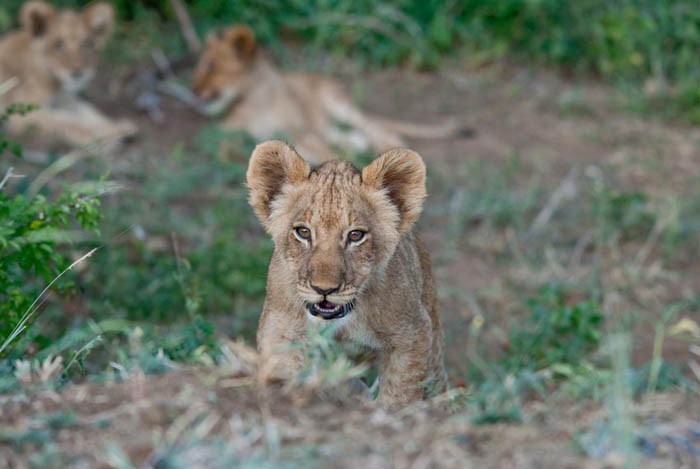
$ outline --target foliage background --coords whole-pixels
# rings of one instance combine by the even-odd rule
[[[646,112],[662,112],[668,117],[679,117],[700,123],[700,68],[696,54],[700,47],[700,11],[692,0],[655,1],[651,0],[583,0],[574,2],[562,0],[501,0],[492,2],[481,0],[401,0],[393,2],[334,0],[289,0],[275,1],[191,0],[186,2],[200,32],[237,22],[250,24],[264,43],[271,43],[292,38],[302,39],[309,48],[330,51],[372,67],[405,64],[425,68],[434,68],[457,51],[466,51],[470,61],[486,62],[506,57],[528,63],[540,63],[558,67],[566,74],[593,74],[619,86],[627,87],[635,99],[635,107]],[[174,29],[173,15],[167,0],[134,1],[114,0],[122,20],[140,20],[141,24],[169,22],[172,46],[183,48]],[[0,8],[0,32],[12,26],[22,0],[6,0]],[[77,6],[89,3],[83,0],[57,0],[56,5]]]

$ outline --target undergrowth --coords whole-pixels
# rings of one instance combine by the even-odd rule
[[[665,360],[661,346],[681,311],[691,315],[696,310],[690,297],[674,300],[645,294],[650,256],[660,265],[677,265],[679,252],[694,258],[697,247],[697,213],[689,196],[652,196],[640,188],[631,190],[618,184],[615,173],[592,167],[582,172],[570,172],[571,193],[565,197],[553,197],[559,188],[547,190],[544,173],[525,170],[516,154],[503,165],[479,165],[466,163],[445,174],[433,173],[430,180],[433,196],[441,198],[440,210],[429,216],[448,220],[445,240],[449,251],[477,251],[510,270],[507,283],[500,285],[496,300],[487,292],[450,292],[451,296],[472,311],[470,342],[466,348],[465,395],[458,399],[457,408],[469,408],[475,423],[523,419],[523,404],[531,398],[610,400],[616,381],[633,399],[647,393],[673,389],[690,389],[694,385],[684,376],[682,367]],[[611,338],[622,334],[628,341],[638,327],[655,328],[658,342],[648,359],[616,369],[614,365],[617,352],[610,348]],[[511,291],[515,304],[502,302]],[[640,317],[655,318],[647,325]]]
[[[28,184],[24,176],[13,172],[13,168],[8,166],[0,176],[0,357],[10,351],[23,331],[30,325],[37,308],[37,302],[42,299],[46,285],[53,285],[53,292],[63,296],[71,291],[73,284],[69,279],[56,282],[70,266],[72,253],[68,246],[82,236],[84,240],[87,231],[98,234],[98,224],[101,218],[99,196],[103,186],[99,183],[85,183],[59,188],[48,188],[43,178],[44,172]],[[14,158],[22,157],[22,147],[0,132],[0,157],[7,152]],[[0,116],[0,124],[14,114],[22,115],[32,111],[35,107],[18,104],[8,107]],[[17,191],[17,186],[24,186],[24,190]]]
[[[253,143],[236,134],[205,128],[196,143],[198,162],[191,164],[181,145],[175,145],[169,159],[154,172],[133,174],[129,188],[115,191],[121,185],[106,180],[88,184],[82,178],[100,168],[85,160],[72,171],[69,164],[59,172],[47,170],[35,180],[9,178],[0,195],[0,344],[12,336],[13,347],[0,356],[0,368],[8,372],[0,384],[0,389],[9,390],[19,385],[12,361],[19,358],[40,364],[57,356],[63,360],[58,382],[63,383],[83,377],[124,379],[134,370],[157,372],[172,368],[175,363],[215,364],[219,359],[220,340],[227,335],[252,339],[257,323],[259,302],[264,292],[266,267],[271,251],[269,242],[262,241],[246,200],[243,162],[230,160],[234,148],[242,154],[251,151]],[[47,302],[34,303],[43,288],[92,246],[97,248],[91,256],[52,285]],[[27,311],[32,322],[20,323]],[[58,159],[54,166],[61,166],[67,157]]]

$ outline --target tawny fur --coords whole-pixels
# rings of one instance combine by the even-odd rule
[[[7,123],[9,132],[16,135],[32,130],[32,135],[43,141],[56,142],[77,146],[101,140],[113,143],[136,133],[137,127],[128,120],[112,120],[78,95],[94,75],[97,56],[113,29],[115,13],[112,6],[105,2],[98,2],[88,5],[80,12],[64,9],[58,9],[43,1],[33,0],[24,4],[20,13],[20,29],[0,37],[0,83],[16,83],[9,91],[0,97],[0,105],[6,106],[12,103],[36,104],[40,108],[24,116],[12,116]]]
[[[267,292],[257,334],[258,347],[262,357],[261,380],[267,381],[292,377],[303,365],[303,354],[291,344],[305,339],[309,326],[332,323],[338,339],[362,348],[379,358],[380,382],[379,401],[395,408],[425,397],[427,388],[436,393],[446,389],[446,377],[443,361],[443,337],[435,299],[435,291],[428,252],[413,230],[425,197],[425,167],[419,155],[407,148],[387,151],[360,172],[344,160],[329,161],[314,169],[293,149],[282,142],[270,141],[257,146],[251,157],[247,174],[251,205],[274,242],[274,251],[268,271]],[[336,291],[325,296],[326,300],[338,305],[354,302],[354,308],[344,318],[324,320],[310,314],[304,306],[322,301],[325,297],[313,288]],[[357,229],[367,232],[359,245],[351,244],[347,238],[349,231]],[[311,239],[305,242],[295,234],[295,228],[301,225],[310,229]]]
[[[435,125],[421,125],[368,115],[355,106],[340,84],[323,76],[304,73],[282,73],[257,45],[253,32],[247,26],[234,26],[226,30],[210,36],[196,68],[192,88],[201,99],[210,103],[212,112],[226,110],[222,124],[228,128],[248,130],[258,141],[283,136],[289,139],[306,159],[318,163],[334,158],[332,146],[361,151],[371,149],[379,152],[403,145],[403,137],[428,138],[442,138],[456,133],[460,130],[453,121]]]

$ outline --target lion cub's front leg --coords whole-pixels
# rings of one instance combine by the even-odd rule
[[[304,329],[302,324],[296,324],[300,321],[290,321],[285,313],[275,310],[265,310],[261,317],[257,335],[257,342],[261,360],[258,377],[259,381],[264,384],[293,378],[303,368],[304,358],[302,350],[294,347],[304,339]]]
[[[397,408],[424,398],[426,393],[425,387],[431,375],[429,368],[432,339],[430,324],[424,323],[410,331],[403,329],[401,334],[396,334],[389,337],[381,356],[380,369],[380,385],[379,402],[390,408]]]

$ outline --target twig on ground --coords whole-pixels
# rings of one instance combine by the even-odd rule
[[[700,383],[700,362],[693,359],[688,359],[688,365],[691,370]],[[690,352],[700,358],[700,346],[691,344],[689,348]]]
[[[199,112],[203,112],[201,103],[197,97],[186,87],[174,81],[169,80],[158,83],[157,88],[159,92],[169,95],[190,106]]]
[[[6,183],[12,178],[21,178],[25,176],[23,175],[14,174],[14,168],[10,167],[0,182],[0,190],[2,190]]]
[[[200,100],[189,88],[181,84],[177,76],[174,72],[170,61],[161,49],[155,49],[150,53],[155,64],[158,73],[160,73],[160,77],[155,77],[149,85],[156,91],[162,94],[175,98],[205,117],[214,117],[219,113],[215,110],[210,110],[205,103]],[[141,94],[141,96],[153,94],[150,90]]]
[[[648,259],[655,245],[656,245],[664,231],[667,227],[670,221],[669,216],[661,216],[656,222],[644,243],[637,253],[633,265],[635,274],[638,274]]]
[[[13,167],[10,167],[3,178],[0,182],[0,190],[2,189],[8,180],[12,177],[13,173]]]
[[[205,117],[210,118],[215,117],[221,114],[226,110],[225,106],[215,106],[213,107],[203,102],[186,87],[174,80],[160,81],[157,86],[157,90],[162,93],[177,99],[190,107],[199,114]]]
[[[155,64],[158,71],[168,78],[175,78],[170,61],[161,48],[156,48],[151,51],[151,56]]]
[[[533,222],[529,230],[528,235],[532,235],[542,229],[550,220],[553,215],[563,202],[573,199],[578,192],[577,181],[579,173],[579,168],[574,166],[550,197],[547,203],[539,213]]]
[[[197,53],[201,48],[201,43],[194,28],[191,18],[185,6],[181,0],[170,0],[170,3],[176,16],[184,38],[188,46],[189,51],[192,53]]]
[[[8,79],[2,82],[0,82],[0,96],[3,95],[11,90],[21,83],[19,78],[15,76]]]
[[[582,262],[584,254],[586,250],[591,244],[594,238],[594,234],[593,230],[587,230],[578,240],[573,250],[569,263],[569,268],[574,269],[578,268]]]

